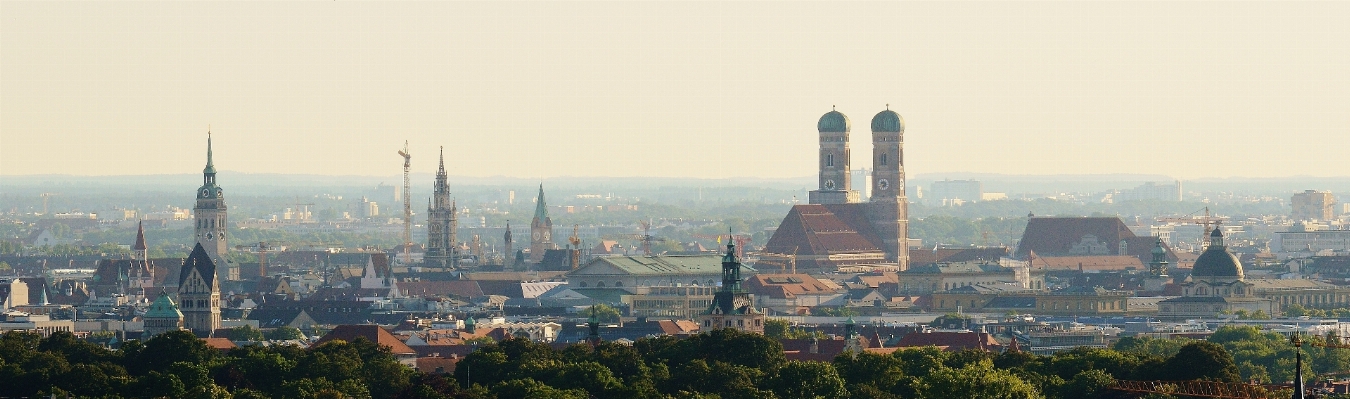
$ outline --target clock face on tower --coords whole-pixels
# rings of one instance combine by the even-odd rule
[[[835,188],[835,184],[833,180],[826,180],[825,184],[825,188],[831,190]]]
[[[551,239],[551,233],[547,232],[544,232],[543,234],[543,238],[546,242],[547,241]]]
[[[538,240],[542,238],[541,234],[538,232],[534,232],[533,234],[533,238],[536,240]]]
[[[878,188],[882,190],[884,190],[888,189],[890,184],[889,183],[887,179],[880,179],[877,183]]]

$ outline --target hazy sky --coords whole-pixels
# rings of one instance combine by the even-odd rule
[[[1350,176],[1350,4],[1184,2],[922,3],[387,3],[383,2],[71,3],[0,1],[0,175],[198,173],[202,167],[207,126],[213,129],[217,168],[238,172],[379,175],[400,174],[402,141],[411,141],[415,172],[434,172],[436,146],[445,146],[450,174],[469,176],[798,177],[816,173],[816,119],[835,105],[853,121],[854,167],[870,164],[870,118],[888,105],[906,118],[906,168],[911,174],[961,171],[1038,174],[1079,173],[1152,173],[1183,177]]]

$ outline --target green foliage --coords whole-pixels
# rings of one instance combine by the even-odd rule
[[[587,318],[591,317],[593,310],[596,317],[600,323],[616,323],[620,321],[621,316],[621,312],[617,309],[609,305],[603,304],[596,304],[584,310],[582,314]]]
[[[1247,327],[1222,327],[1207,340],[1168,340],[1139,337],[1121,339],[1112,349],[1076,348],[1045,357],[1028,353],[947,352],[935,347],[909,348],[885,355],[868,352],[840,355],[831,362],[786,361],[781,344],[770,337],[724,329],[685,338],[664,337],[640,339],[631,346],[608,342],[557,348],[520,338],[485,344],[459,361],[452,377],[417,372],[399,363],[389,350],[361,338],[351,342],[334,341],[306,349],[288,346],[246,346],[223,354],[185,332],[166,333],[144,342],[130,341],[113,351],[58,331],[47,338],[15,331],[0,335],[0,385],[7,396],[230,398],[527,398],[766,398],[1020,398],[1116,398],[1121,393],[1107,390],[1114,380],[1147,380],[1284,381],[1291,377],[1296,350],[1285,336]],[[1305,375],[1350,370],[1350,350],[1303,346]],[[1304,337],[1309,345],[1324,341],[1325,337]],[[779,328],[780,334],[791,335],[792,328]],[[1156,399],[1169,399],[1167,395],[1149,395]]]
[[[262,331],[256,328],[246,325],[242,325],[230,329],[229,338],[232,341],[262,341],[264,338]]]
[[[994,368],[992,362],[986,360],[956,368],[938,368],[918,381],[917,397],[925,399],[954,398],[1017,399],[1031,399],[1043,397],[1034,386],[1006,370]]]
[[[777,371],[779,372],[765,383],[779,398],[820,398],[820,399],[845,397],[846,393],[843,380],[839,375],[833,365],[829,363],[790,361]]]

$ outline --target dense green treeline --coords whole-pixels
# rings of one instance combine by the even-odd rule
[[[143,343],[132,341],[113,351],[59,332],[45,339],[33,334],[10,332],[0,338],[0,396],[62,396],[112,398],[502,398],[962,398],[1117,398],[1134,396],[1106,388],[1116,380],[1284,381],[1292,378],[1295,349],[1284,336],[1246,327],[1223,327],[1206,341],[1124,338],[1111,349],[1080,348],[1043,357],[1024,352],[990,353],[979,351],[945,352],[933,347],[902,350],[888,354],[845,354],[828,363],[788,361],[779,342],[761,335],[719,330],[683,339],[665,337],[642,339],[631,345],[604,342],[595,347],[575,344],[560,350],[544,344],[516,338],[485,346],[460,360],[453,377],[419,373],[399,364],[389,351],[364,340],[328,343],[308,349],[285,346],[252,346],[221,353],[186,333],[168,333]],[[1305,375],[1343,371],[1350,365],[1350,350],[1321,348],[1305,344]],[[1321,337],[1307,337],[1306,343],[1318,343]]]

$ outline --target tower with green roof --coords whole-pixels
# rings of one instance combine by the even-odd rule
[[[227,207],[223,194],[223,190],[217,183],[213,158],[211,137],[208,131],[207,160],[206,165],[203,171],[203,185],[197,189],[195,206],[193,212],[195,225],[194,232],[194,241],[202,246],[206,253],[216,265],[226,265],[225,258],[228,254],[227,213]],[[221,278],[229,278],[228,272],[229,267],[220,267]]]
[[[726,251],[722,260],[722,287],[715,293],[711,306],[698,317],[698,321],[703,331],[725,328],[735,329],[746,332],[763,333],[764,329],[764,314],[756,307],[753,294],[744,291],[741,286],[741,265],[735,251],[735,241],[729,238]]]

